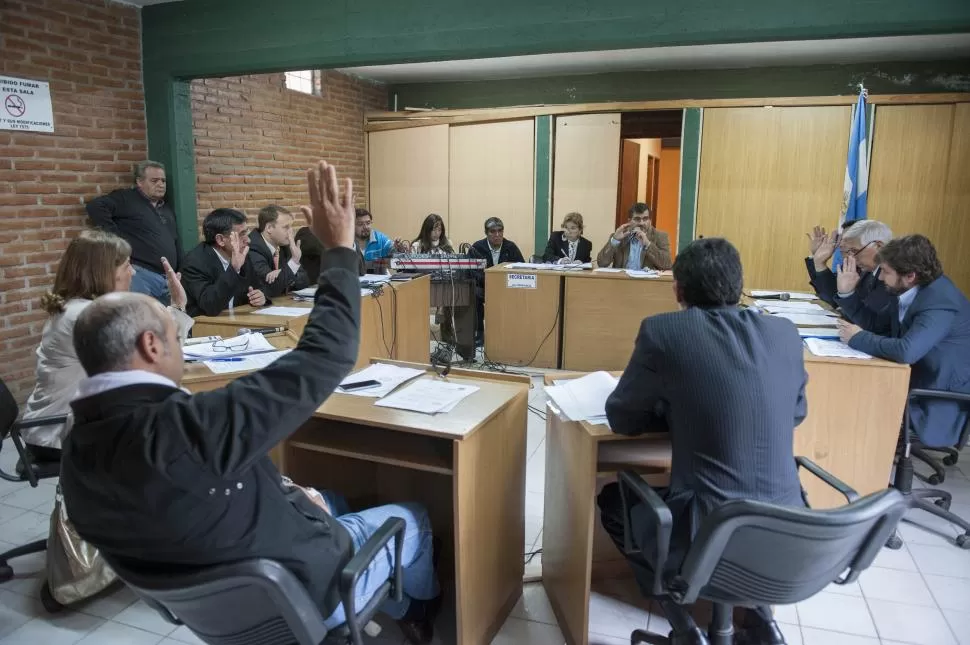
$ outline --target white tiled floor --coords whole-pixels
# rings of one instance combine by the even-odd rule
[[[871,569],[864,573],[858,583],[841,587],[834,586],[797,606],[776,607],[776,615],[790,645],[970,645],[970,552],[955,547],[956,527],[924,514],[915,514],[900,528],[906,544],[901,551],[882,550]],[[37,599],[44,563],[43,554],[12,560],[17,578],[0,586],[0,645],[173,645],[201,643],[186,628],[169,626],[125,588],[54,617],[47,615]],[[622,645],[629,642],[629,632],[638,628],[664,634],[670,629],[657,607],[642,600],[629,579],[596,585],[590,608],[590,645]],[[0,551],[46,535],[55,487],[48,481],[36,489],[0,481]],[[562,645],[564,641],[541,583],[531,583],[492,645]],[[528,460],[524,552],[541,549],[545,458],[544,419],[530,411],[527,442]],[[954,494],[953,510],[970,518],[970,450],[958,466],[949,470],[943,487]],[[385,632],[372,643],[401,645],[403,638],[394,625],[382,620]],[[11,468],[15,457],[8,444],[0,452],[0,465]],[[544,396],[540,388],[532,389],[530,404],[544,410]],[[527,575],[541,572],[541,553],[527,567]],[[435,643],[446,645],[446,641],[439,636]]]

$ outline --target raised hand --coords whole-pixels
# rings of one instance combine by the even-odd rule
[[[815,226],[811,232],[806,234],[810,241],[810,251],[809,256],[814,257],[819,248],[828,236],[823,226]]]
[[[311,204],[309,208],[302,210],[309,226],[324,248],[333,248],[337,246],[354,249],[354,223],[355,215],[352,180],[345,178],[343,195],[340,195],[335,167],[322,160],[318,165],[308,170],[307,177]]]
[[[837,270],[837,288],[839,293],[850,293],[854,291],[861,279],[858,270],[855,256],[846,256],[843,260],[842,264]]]
[[[288,246],[290,250],[292,260],[298,263],[301,261],[302,255],[301,243],[295,239],[295,233],[291,227],[289,235],[289,242]]]
[[[247,248],[241,236],[237,232],[233,231],[230,236],[231,255],[230,262],[234,270],[238,273],[241,269],[245,261],[247,253]]]
[[[262,291],[249,287],[247,294],[248,300],[250,305],[255,307],[259,307],[264,305],[266,301],[265,295]]]
[[[187,295],[180,281],[180,274],[175,272],[166,258],[162,256],[161,261],[168,285],[171,303],[174,307],[183,311],[187,304]]]
[[[621,241],[627,237],[630,233],[630,229],[632,228],[632,224],[628,222],[622,225],[617,229],[612,237],[618,241]]]

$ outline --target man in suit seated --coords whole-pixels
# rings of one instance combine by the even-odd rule
[[[295,241],[295,235],[292,227],[293,217],[287,209],[275,204],[262,208],[258,214],[258,229],[250,233],[249,256],[261,287],[269,297],[280,296],[290,291],[303,289],[309,285],[309,278],[300,265],[302,254],[299,241]]]
[[[652,269],[657,270],[669,270],[672,264],[669,239],[665,232],[657,230],[652,223],[649,207],[644,203],[637,203],[629,208],[629,221],[618,228],[597,256],[597,266],[602,267],[610,267],[634,270]]]
[[[486,269],[499,264],[517,262],[524,262],[523,256],[517,245],[504,237],[504,223],[499,217],[490,217],[485,221],[484,226],[486,237],[473,243],[469,252],[470,256],[486,260]],[[478,283],[476,289],[477,309],[476,344],[481,345],[484,341],[484,273],[479,271],[476,276]]]
[[[876,257],[880,249],[892,239],[892,231],[885,223],[872,220],[860,220],[843,227],[842,238],[836,242],[834,234],[826,235],[824,229],[817,227],[811,236],[814,249],[809,270],[812,286],[821,299],[840,308],[847,319],[865,329],[879,333],[888,333],[890,326],[890,317],[888,309],[891,297],[879,277],[879,268]],[[844,256],[842,265],[834,271],[827,266],[835,251],[836,243]]]
[[[970,302],[944,273],[934,247],[924,235],[910,235],[890,241],[877,253],[881,280],[893,298],[889,306],[891,327],[888,334],[880,334],[863,330],[857,325],[840,321],[840,337],[851,347],[880,358],[911,365],[910,387],[916,389],[930,389],[970,393]],[[964,417],[956,401],[920,401],[910,409],[912,420],[921,442],[929,447],[947,447],[955,445],[962,429]]]
[[[188,297],[186,311],[192,318],[200,315],[215,316],[228,308],[247,304],[257,307],[267,304],[268,300],[248,254],[250,239],[246,233],[246,216],[240,211],[221,207],[211,212],[203,221],[203,241],[187,254],[182,264],[181,281]]]
[[[352,185],[347,179],[341,199],[334,168],[323,163],[309,173],[313,206],[310,225],[326,248],[314,306],[297,347],[262,370],[244,375],[222,388],[192,395],[178,388],[183,375],[183,359],[173,320],[162,307],[143,295],[114,293],[95,300],[77,320],[73,342],[87,374],[72,405],[75,423],[63,450],[61,486],[77,532],[111,559],[135,570],[175,572],[257,558],[278,561],[299,579],[319,608],[329,629],[346,621],[336,585],[341,569],[388,517],[401,517],[407,525],[403,542],[403,602],[388,600],[381,609],[399,621],[410,643],[430,643],[439,593],[433,565],[432,533],[427,513],[418,504],[402,503],[344,514],[340,498],[301,488],[284,479],[268,457],[268,451],[294,433],[334,391],[356,362],[360,333],[360,298],[353,235]],[[394,543],[381,552],[357,584],[356,607],[363,607],[392,571]]]
[[[810,251],[805,260],[806,268],[808,272],[810,284],[818,297],[833,307],[837,307],[834,286],[831,282],[835,275],[828,265],[846,230],[859,220],[842,222],[840,231],[827,232],[823,226],[815,226],[812,232],[806,234],[810,241]],[[817,276],[823,274],[822,282],[820,283]],[[831,274],[831,279],[827,276]]]
[[[742,291],[742,268],[738,251],[725,239],[713,238],[696,240],[679,254],[673,268],[673,290],[683,310],[651,316],[642,322],[630,362],[605,406],[612,432],[633,436],[648,432],[668,432],[672,446],[670,486],[660,492],[674,516],[669,564],[679,566],[694,536],[712,511],[729,500],[746,499],[800,507],[805,505],[793,455],[793,432],[806,416],[805,372],[801,337],[791,322],[737,307]],[[617,483],[605,486],[598,499],[604,527],[622,551],[624,517]],[[784,643],[767,607],[747,612],[745,643]],[[651,589],[654,545],[639,543],[644,556],[630,562],[645,594]],[[653,532],[643,509],[632,508],[634,536],[639,541]]]

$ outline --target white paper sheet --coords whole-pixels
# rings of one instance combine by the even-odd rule
[[[312,298],[316,295],[317,287],[318,286],[314,285],[292,292],[292,295],[302,298]]]
[[[266,367],[291,350],[276,351],[253,355],[223,359],[213,359],[205,361],[204,365],[210,369],[214,374],[222,374],[253,371]]]
[[[594,269],[594,272],[599,273],[622,273],[626,270],[621,268],[603,267]]]
[[[408,368],[378,363],[369,366],[348,376],[340,384],[344,384],[372,380],[380,381],[381,386],[351,391],[337,390],[341,393],[364,397],[382,398],[407,381],[422,375],[426,372],[420,369]]]
[[[781,295],[783,293],[787,293],[791,300],[809,300],[809,301],[818,299],[818,295],[800,292],[791,292],[767,290],[752,290],[750,295],[755,298],[775,296]]]
[[[838,318],[825,315],[796,313],[778,313],[773,315],[787,319],[799,326],[824,327],[836,327]]]
[[[836,328],[810,327],[799,327],[798,331],[801,337],[806,338],[818,338],[835,339],[839,338],[838,332]]]
[[[283,317],[294,317],[307,316],[312,309],[304,307],[271,306],[260,310],[254,311],[253,314],[260,315]]]
[[[449,382],[436,378],[426,378],[417,381],[375,402],[376,406],[393,408],[431,414],[452,410],[459,402],[479,389],[477,386]]]
[[[659,278],[661,274],[657,271],[653,270],[633,270],[627,269],[625,271],[628,276],[638,278]]]
[[[183,355],[186,360],[193,360],[234,356],[244,356],[277,351],[261,333],[252,333],[217,341],[188,346],[183,348]]]
[[[365,274],[364,276],[360,276],[359,279],[360,284],[378,284],[385,283],[390,281],[391,277],[390,275],[380,274]]]
[[[872,356],[863,352],[854,349],[850,347],[838,340],[828,340],[816,338],[807,338],[803,341],[810,351],[817,356],[862,359],[872,359]]]
[[[541,263],[536,263],[523,262],[519,263],[510,263],[504,266],[508,269],[533,269],[538,270],[551,268],[552,265]]]
[[[605,408],[606,400],[616,387],[618,383],[617,379],[605,371],[600,371],[589,374],[578,379],[571,380],[561,385],[547,386],[545,391],[566,418],[573,421],[589,421],[593,423],[600,423],[605,422],[606,412]]]
[[[824,313],[828,311],[817,303],[800,300],[792,301],[764,300],[755,300],[754,305],[758,307],[769,311],[773,309],[790,311],[792,313]]]

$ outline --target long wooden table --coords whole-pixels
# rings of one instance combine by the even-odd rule
[[[617,471],[629,467],[646,475],[648,483],[662,485],[669,462],[669,443],[664,434],[643,435],[634,438],[613,434],[607,426],[565,421],[550,403],[547,407],[546,440],[546,469],[543,536],[555,536],[543,541],[542,580],[560,626],[569,645],[587,645],[588,639],[590,587],[592,579],[629,575],[629,567],[602,528],[595,498],[604,484],[614,480]],[[806,456],[865,495],[887,487],[908,388],[910,367],[881,360],[854,360],[817,357],[806,351],[808,416],[794,433],[794,455]],[[802,473],[802,482],[813,508],[828,508],[844,504],[844,499],[812,476]],[[547,383],[570,375],[546,376]]]
[[[357,368],[368,364],[373,357],[419,362],[427,362],[430,350],[430,281],[428,276],[421,276],[405,282],[389,282],[379,294],[362,296],[361,309],[361,336],[357,362]],[[281,327],[299,337],[307,322],[312,303],[294,301],[289,298],[276,298],[274,305],[307,309],[307,315],[298,317],[268,316],[254,313],[260,309],[249,306],[235,307],[216,316],[196,316],[192,332],[197,337],[215,335],[227,337],[236,335],[241,328],[254,328]]]
[[[647,316],[678,310],[671,276],[665,275],[655,278],[632,277],[624,272],[526,269],[511,269],[505,264],[485,270],[485,348],[489,360],[507,364],[582,371],[603,370],[623,370],[629,360],[641,322]]]
[[[344,494],[353,509],[410,501],[419,502],[427,509],[435,535],[442,539],[439,567],[445,593],[454,593],[455,633],[442,635],[442,642],[473,645],[490,642],[506,620],[522,592],[527,409],[530,382],[528,377],[453,369],[446,380],[480,387],[449,413],[428,415],[374,406],[375,399],[342,394],[333,394],[304,426],[274,450],[274,461],[282,472],[298,483]],[[242,374],[215,376],[203,365],[194,365],[183,383],[192,391],[211,389]],[[293,339],[281,335],[276,342],[283,347]],[[430,371],[423,378],[441,378]]]

